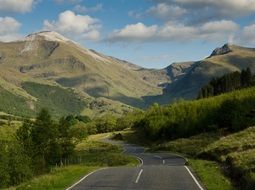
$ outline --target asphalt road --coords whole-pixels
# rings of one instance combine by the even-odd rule
[[[81,181],[68,189],[75,190],[201,190],[203,189],[192,173],[190,171],[185,165],[186,161],[185,159],[179,156],[171,154],[161,153],[144,153],[144,148],[138,146],[126,144],[122,144],[124,148],[125,153],[131,155],[138,157],[141,161],[141,165],[137,167],[118,167],[102,169],[95,172],[89,175],[84,177]],[[108,140],[104,140],[113,143],[117,143]]]

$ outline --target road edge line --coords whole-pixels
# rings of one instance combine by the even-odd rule
[[[204,189],[197,180],[190,170],[187,166],[184,166],[190,175],[197,185],[198,186],[200,190],[204,190]]]
[[[84,180],[88,177],[96,172],[106,169],[108,168],[101,168],[99,169],[98,169],[89,173],[83,177],[78,181],[69,187],[64,190],[70,190]]]
[[[136,167],[140,167],[143,166],[143,159],[135,155],[130,155],[136,157],[136,159],[140,161],[140,164]]]

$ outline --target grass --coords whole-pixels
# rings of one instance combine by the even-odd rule
[[[208,145],[213,143],[220,139],[220,134],[216,133],[205,133],[201,134],[187,138],[182,138],[162,143],[152,145],[149,151],[163,151],[172,152],[184,155],[184,156],[188,157],[188,162],[196,174],[200,179],[204,185],[208,190],[229,190],[234,189],[229,178],[225,177],[218,162],[205,160],[197,158],[198,153],[206,149]]]
[[[44,175],[34,178],[30,181],[22,184],[16,187],[12,187],[7,189],[10,190],[15,190],[13,189],[20,190],[36,190],[63,190],[70,186],[74,183],[79,179],[90,172],[95,170],[99,168],[97,167],[92,167],[84,165],[73,165],[69,166],[63,167],[53,169],[49,174]]]
[[[0,111],[15,115],[26,116],[34,115],[34,110],[31,109],[29,105],[29,103],[34,103],[34,102],[21,96],[19,96],[8,91],[1,87],[0,88]]]
[[[254,157],[255,155],[251,152],[255,150],[255,127],[251,127],[237,133],[232,134],[225,137],[223,137],[217,141],[207,146],[207,148],[199,154],[209,154],[219,161],[226,161],[227,157],[231,157],[241,159],[243,160],[239,163],[250,163],[251,160],[248,160],[247,157],[242,159],[244,153],[248,153],[250,152],[252,153]]]
[[[76,148],[77,153],[79,157],[80,157],[85,161],[86,165],[99,166],[135,166],[139,164],[139,161],[135,158],[134,157],[123,154],[122,151],[121,147],[114,145],[113,145],[106,143],[93,140],[84,140],[84,141],[77,145]],[[108,136],[108,132],[107,134],[93,136],[89,138],[92,139],[100,139],[100,137]]]
[[[234,189],[229,179],[222,174],[221,169],[218,164],[217,162],[211,161],[201,160],[193,159],[189,159],[189,163],[190,165],[196,173],[203,183],[207,190],[230,190]]]
[[[0,125],[0,141],[2,140],[4,141],[8,141],[13,139],[16,131],[20,125],[20,123],[14,123],[12,122],[10,126],[5,124],[4,125]]]
[[[251,127],[237,133],[232,134],[222,138],[219,140],[209,145],[204,151],[200,152],[200,157],[202,157],[216,160],[229,166],[229,175],[234,179],[238,181],[239,185],[243,188],[248,188],[251,186],[255,187],[255,131],[255,127]]]
[[[218,133],[207,133],[206,134],[202,134],[190,137],[191,138],[182,138],[172,141],[167,142],[152,146],[151,151],[168,151],[182,153],[183,155],[190,156],[196,156],[199,152],[203,150],[210,144],[214,142],[220,138]]]
[[[29,93],[33,96],[37,98],[38,100],[36,104],[36,109],[38,110],[42,108],[48,108],[53,115],[56,116],[61,116],[71,114],[80,114],[81,112],[87,104],[81,97],[72,90],[70,89],[65,89],[57,86],[53,86],[36,83],[30,82],[26,82],[24,83],[23,84],[23,88]]]
[[[190,165],[201,179],[208,189],[229,189],[230,187],[228,178],[232,179],[235,185],[243,189],[252,189],[255,185],[255,127],[251,127],[242,131],[227,135],[228,136],[223,136],[218,133],[206,133],[190,137],[191,138],[182,138],[158,144],[154,144],[149,151],[167,151],[180,153],[188,157]]]
[[[41,190],[63,190],[70,186],[84,176],[90,172],[103,167],[120,166],[135,166],[139,164],[139,162],[136,158],[123,154],[120,146],[112,145],[107,143],[99,142],[99,140],[107,136],[111,135],[111,133],[107,133],[103,134],[93,135],[84,140],[75,147],[76,155],[80,160],[80,164],[74,165],[70,165],[62,167],[55,168],[48,174],[43,175],[36,177],[29,181],[18,186],[9,188],[8,190],[15,190],[13,189],[22,190],[28,190],[32,189]]]

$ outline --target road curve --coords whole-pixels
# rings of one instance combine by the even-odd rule
[[[165,153],[144,153],[144,148],[139,146],[121,143],[123,145],[125,153],[131,155],[138,157],[142,163],[139,167],[116,167],[99,170],[87,176],[77,184],[67,190],[203,190],[202,186],[199,183],[189,169],[185,166],[186,160],[179,156],[173,154]],[[104,140],[110,143],[120,143],[108,140]]]

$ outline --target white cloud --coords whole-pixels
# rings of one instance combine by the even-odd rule
[[[90,31],[81,35],[81,38],[84,39],[88,39],[96,41],[100,39],[100,32],[96,30],[91,30],[93,31]]]
[[[113,31],[109,36],[108,40],[111,41],[125,41],[129,40],[134,41],[145,41],[145,40],[153,38],[155,35],[157,31],[157,25],[147,26],[142,23],[136,23],[138,24],[133,24],[125,26],[123,29]]]
[[[30,12],[32,10],[33,4],[36,2],[33,0],[0,0],[0,11],[9,12],[14,12],[23,13]]]
[[[60,13],[57,21],[51,21],[45,20],[44,23],[44,29],[47,30],[51,30],[56,31],[76,40],[79,39],[98,40],[100,36],[100,34],[98,30],[100,27],[99,22],[100,21],[87,15],[82,15],[76,14],[73,12],[69,10],[66,11],[61,13]]]
[[[240,27],[237,24],[232,21],[228,20],[223,20],[219,21],[214,21],[206,23],[201,27],[202,31],[206,33],[211,33],[224,32],[228,32],[235,31]]]
[[[153,15],[156,17],[158,17],[163,19],[174,18],[184,15],[186,12],[186,10],[176,5],[169,5],[165,3],[160,3],[148,9],[147,12],[148,14]]]
[[[205,40],[218,41],[222,41],[226,42],[230,40],[229,39],[239,31],[239,24],[238,26],[235,22],[227,20],[222,20],[220,21],[212,21],[204,24],[200,29],[201,30],[200,33],[201,37],[205,39]]]
[[[78,13],[86,14],[92,12],[97,12],[102,10],[103,9],[103,5],[100,3],[92,7],[89,7],[81,5],[77,5],[74,7],[74,11]]]
[[[238,34],[233,37],[233,42],[236,43],[243,45],[249,45],[254,46],[255,44],[255,24],[250,24],[252,25],[245,26]]]
[[[17,33],[21,26],[21,22],[20,24],[18,21],[11,17],[0,17],[0,41],[10,41],[18,39],[20,37]]]
[[[239,27],[237,24],[232,21],[224,20],[219,21],[214,21],[210,22],[197,26],[192,26],[174,22],[168,22],[161,26],[154,25],[150,26],[147,26],[142,23],[132,24],[134,25],[128,25],[121,29],[113,31],[109,36],[108,39],[111,42],[126,41],[124,42],[156,41],[185,41],[202,40],[209,41],[213,40],[219,41],[223,40],[227,41],[230,35],[234,35],[238,31]]]
[[[255,10],[255,1],[253,0],[154,0],[155,2],[160,3],[165,3],[169,5],[175,5],[180,7],[186,10],[190,11],[190,14],[197,14],[194,12],[198,11],[200,13],[202,12],[202,15],[199,16],[205,16],[205,19],[209,19],[208,18],[206,14],[207,12],[209,14],[211,19],[216,18],[225,18],[223,17],[233,18],[241,16],[244,16],[253,13]]]
[[[161,40],[174,41],[178,41],[193,40],[198,34],[198,29],[197,29],[194,27],[190,26],[186,26],[182,24],[177,24],[173,22],[169,22],[167,23],[161,27],[160,28],[157,34],[157,36],[155,36],[155,39]]]

